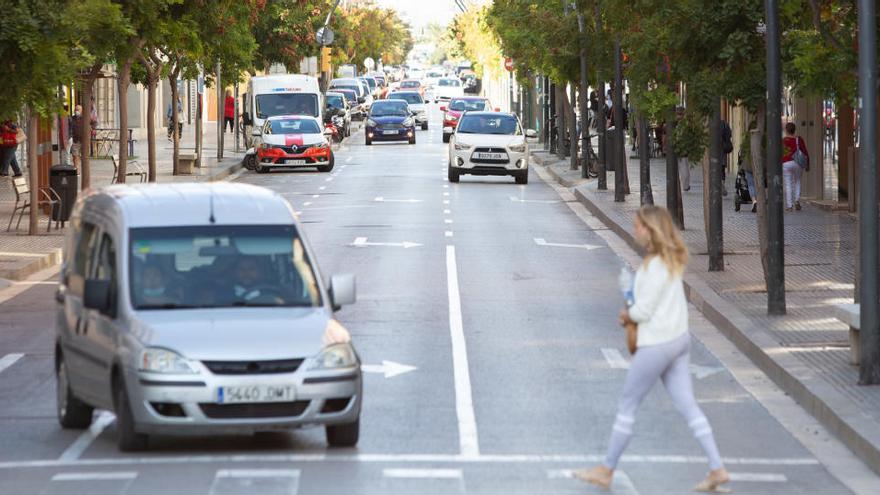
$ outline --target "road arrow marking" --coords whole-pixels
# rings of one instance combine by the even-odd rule
[[[510,196],[510,201],[514,202],[529,203],[551,204],[561,202],[558,200],[529,200],[518,198],[514,196]]]
[[[544,238],[534,238],[534,240],[537,245],[544,246],[559,247],[576,248],[590,250],[598,249],[604,247],[602,246],[586,244],[574,244],[554,243],[550,243],[546,242]]]
[[[698,379],[703,379],[718,373],[724,371],[724,368],[716,367],[708,367],[692,364],[691,364],[689,369],[692,374]]]
[[[410,242],[389,243],[367,242],[367,237],[357,237],[351,245],[351,246],[356,247],[378,246],[395,247],[403,247],[404,249],[408,249],[414,247],[418,247],[422,246],[422,244]]]
[[[413,199],[387,199],[383,197],[377,197],[373,200],[376,202],[386,202],[409,203],[418,203],[422,201],[423,200]]]
[[[390,378],[414,371],[418,369],[417,367],[402,364],[391,361],[383,360],[382,365],[376,365],[364,364],[361,366],[361,370],[366,373],[372,373],[383,374],[386,379]]]

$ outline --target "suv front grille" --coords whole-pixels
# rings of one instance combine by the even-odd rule
[[[290,359],[286,360],[258,361],[203,361],[203,364],[213,373],[221,375],[271,374],[282,373],[291,373],[296,371],[302,363],[304,359]]]

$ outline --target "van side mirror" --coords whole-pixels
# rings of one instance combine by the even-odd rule
[[[356,281],[354,275],[346,274],[342,275],[335,275],[331,277],[329,289],[332,307],[334,311],[338,311],[345,305],[353,304],[356,300]]]
[[[88,309],[96,310],[102,313],[108,313],[111,309],[111,302],[110,297],[111,283],[107,280],[89,279],[85,281],[84,294],[84,306]]]

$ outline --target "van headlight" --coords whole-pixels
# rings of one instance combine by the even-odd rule
[[[174,374],[195,374],[199,372],[191,361],[176,353],[170,350],[161,348],[148,348],[142,352],[141,358],[139,364],[139,370],[148,372]]]
[[[508,146],[508,149],[513,152],[521,153],[526,151],[526,144],[524,143]]]
[[[347,344],[336,344],[324,348],[321,353],[316,356],[310,370],[328,370],[355,367],[358,363],[358,359],[351,345]]]

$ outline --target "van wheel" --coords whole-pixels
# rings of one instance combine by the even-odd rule
[[[117,442],[119,450],[127,452],[145,450],[148,444],[148,435],[139,433],[135,429],[135,424],[133,414],[124,381],[120,376],[116,378],[114,386],[114,402],[116,418],[117,432]]]
[[[73,393],[70,386],[68,372],[64,361],[63,356],[59,356],[59,362],[56,369],[57,414],[60,425],[64,428],[73,429],[85,429],[92,423],[93,408],[79,400]]]
[[[330,164],[326,165],[318,166],[317,169],[320,172],[330,172],[334,168],[335,162],[335,156],[331,151],[329,163]]]
[[[455,170],[450,164],[448,167],[448,181],[454,183],[458,183],[460,178],[460,174],[459,171]]]
[[[325,427],[326,438],[329,446],[334,447],[353,447],[358,443],[359,437],[359,432],[360,418],[355,423],[336,425],[329,425]]]

